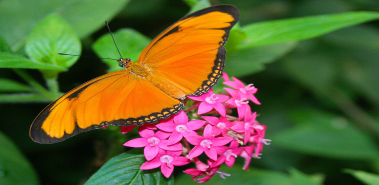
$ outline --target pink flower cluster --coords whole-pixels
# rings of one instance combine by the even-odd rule
[[[214,94],[213,90],[199,96],[187,96],[194,101],[192,107],[175,115],[168,119],[160,121],[158,125],[152,124],[146,124],[138,128],[141,137],[128,141],[124,145],[130,147],[144,147],[144,154],[147,161],[139,169],[147,170],[161,167],[161,171],[164,176],[168,178],[173,172],[175,166],[181,166],[186,165],[192,162],[196,165],[196,169],[188,169],[183,172],[193,176],[193,179],[201,183],[207,181],[213,176],[218,173],[223,178],[230,175],[219,171],[221,164],[225,163],[227,166],[232,167],[238,155],[246,160],[243,169],[247,170],[252,157],[258,158],[262,150],[264,144],[268,145],[270,140],[264,139],[266,126],[260,124],[256,121],[257,113],[252,113],[248,99],[256,104],[260,105],[260,103],[254,95],[258,90],[251,84],[245,86],[241,81],[236,78],[232,77],[233,81],[231,81],[226,73],[223,74],[224,84],[233,88],[224,88],[228,95],[218,94]],[[203,153],[209,158],[206,165],[197,158]],[[122,133],[126,133],[132,130],[136,126],[122,126]],[[232,109],[237,109],[238,117],[234,117],[229,115]],[[192,113],[190,120],[186,113]],[[199,115],[207,114],[207,116],[199,116]]]

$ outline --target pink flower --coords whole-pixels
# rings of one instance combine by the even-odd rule
[[[138,131],[145,130],[143,129],[157,130],[156,126],[157,125],[148,123],[146,124],[145,124],[141,126],[138,127]],[[121,126],[121,133],[124,134],[128,133],[133,130],[136,126],[137,125],[132,125],[128,126]]]
[[[269,142],[272,140],[268,139],[264,139],[266,126],[260,124],[258,129],[256,129],[257,133],[256,135],[251,137],[249,140],[250,143],[255,144],[256,144],[255,152],[253,157],[258,158],[260,158],[259,155],[262,152],[263,148],[263,144],[267,145],[271,145],[270,144]]]
[[[222,77],[223,78],[225,82],[230,81],[228,74],[225,72],[223,72]]]
[[[188,117],[184,111],[182,111],[174,116],[173,115],[173,119],[165,120],[165,122],[162,122],[155,126],[163,131],[171,133],[170,137],[168,141],[168,145],[172,145],[179,142],[184,137],[191,134],[197,134],[193,131],[199,129],[204,126],[206,122],[201,120],[196,120],[188,121]]]
[[[212,127],[211,125],[207,125],[204,130],[204,137],[196,134],[194,135],[188,135],[186,138],[188,142],[195,146],[190,152],[188,155],[188,158],[194,158],[200,155],[204,152],[211,159],[215,161],[217,160],[217,151],[215,147],[216,146],[221,146],[226,144],[232,141],[232,138],[228,137],[218,137],[216,138],[212,136]]]
[[[140,169],[144,170],[148,170],[156,168],[161,167],[161,171],[163,175],[167,178],[169,178],[172,173],[174,169],[174,166],[182,166],[187,164],[191,162],[190,161],[189,159],[185,157],[181,157],[182,151],[165,151],[161,150],[161,151],[154,159],[150,161],[146,161],[145,163],[141,165]]]
[[[136,126],[137,125],[132,125],[128,126],[121,126],[121,133],[124,134],[125,134],[133,130]]]
[[[256,112],[252,114],[250,108],[248,109],[246,109],[244,120],[243,122],[238,123],[235,125],[231,127],[231,129],[237,132],[244,132],[244,146],[248,142],[252,134],[254,134],[255,128],[261,128],[261,125],[255,123],[256,116]]]
[[[251,161],[254,148],[254,146],[245,146],[243,150],[239,156],[243,157],[245,160],[245,162],[243,168],[245,170],[249,170],[248,168]]]
[[[227,81],[223,82],[224,84],[229,86],[235,88],[235,90],[237,90],[240,95],[241,93],[242,98],[247,98],[249,99],[256,104],[260,105],[261,104],[258,100],[253,94],[255,94],[256,93],[258,89],[253,86],[253,84],[250,84],[246,86],[243,83],[243,82],[234,77],[231,78],[235,81]]]
[[[229,98],[230,97],[226,95],[214,94],[212,88],[210,91],[206,93],[199,96],[189,96],[187,97],[193,100],[200,101],[202,101],[201,102],[198,109],[198,115],[210,112],[213,108],[223,116],[226,117],[226,110],[224,106],[221,102],[226,102]]]
[[[228,129],[233,125],[230,121],[228,121],[226,117],[222,117],[222,116],[219,118],[211,116],[203,116],[201,117],[213,126],[212,131],[212,136],[217,136],[221,134],[226,137],[228,136],[227,133]]]
[[[144,124],[138,127],[138,130],[139,132],[145,129],[153,130],[157,130],[156,124],[148,123],[146,124]]]
[[[192,179],[199,182],[200,183],[204,183],[211,179],[216,173],[219,173],[221,178],[225,179],[224,175],[225,176],[230,176],[230,174],[227,174],[223,172],[219,172],[220,166],[218,165],[216,166],[214,161],[210,160],[208,160],[208,165],[207,165],[203,163],[199,160],[195,160],[195,161],[197,169],[188,169],[183,172],[185,173],[193,176]],[[206,176],[198,179],[195,179],[199,176],[204,176],[204,175]]]
[[[215,165],[220,165],[224,162],[228,167],[232,167],[234,165],[235,159],[243,150],[245,148],[239,147],[238,147],[239,145],[237,141],[233,140],[230,145],[229,147],[223,146],[221,146],[217,147],[217,151],[219,155],[221,155],[216,162]]]
[[[227,105],[231,106],[233,108],[237,108],[238,116],[240,120],[243,118],[245,113],[246,109],[250,109],[250,107],[248,103],[247,98],[243,98],[239,93],[234,90],[228,88],[224,88],[232,97],[227,101]]]
[[[129,141],[124,144],[124,146],[133,147],[137,148],[140,147],[145,147],[144,150],[145,159],[150,160],[156,157],[158,154],[160,148],[164,150],[177,151],[182,151],[183,147],[181,143],[179,143],[172,145],[168,146],[167,144],[168,140],[164,140],[169,137],[169,133],[164,133],[166,132],[159,131],[155,133],[152,130],[148,129],[144,129],[139,132],[142,138],[137,138]]]

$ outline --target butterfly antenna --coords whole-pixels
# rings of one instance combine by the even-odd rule
[[[107,21],[105,21],[106,24],[110,34],[117,49],[119,53],[121,58],[123,58],[119,49],[120,48],[118,48],[112,33],[109,26]]]
[[[103,59],[116,60],[116,61],[119,59],[106,58],[102,58],[89,56],[75,55],[72,54],[58,53],[58,55],[62,55],[73,56],[77,56],[89,58],[94,58]]]

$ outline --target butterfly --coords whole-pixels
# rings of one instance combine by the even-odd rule
[[[159,34],[141,53],[136,63],[127,58],[122,58],[118,60],[120,66],[123,70],[109,73],[91,80],[75,88],[47,106],[35,119],[30,128],[30,136],[33,141],[40,143],[54,143],[62,141],[79,133],[103,127],[107,125],[121,126],[140,125],[147,123],[154,123],[161,119],[166,119],[182,110],[183,106],[182,100],[189,96],[197,96],[207,92],[216,84],[223,71],[226,51],[224,45],[228,39],[231,28],[235,25],[239,18],[239,12],[237,8],[231,5],[219,5],[200,10],[184,17]]]

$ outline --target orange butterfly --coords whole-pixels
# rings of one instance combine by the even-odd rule
[[[127,69],[110,73],[91,80],[75,88],[47,106],[36,118],[30,128],[30,137],[37,143],[54,143],[62,141],[79,133],[103,127],[110,124],[116,126],[141,125],[147,123],[154,123],[161,119],[165,119],[177,113],[183,108],[183,104],[178,100],[183,100],[188,95],[197,96],[209,91],[211,87],[215,85],[222,74],[226,52],[224,46],[228,38],[230,30],[239,19],[239,12],[236,7],[229,5],[220,5],[203,9],[186,16],[168,28],[155,38],[141,53],[136,63],[132,62],[127,58],[118,60],[120,67]]]

